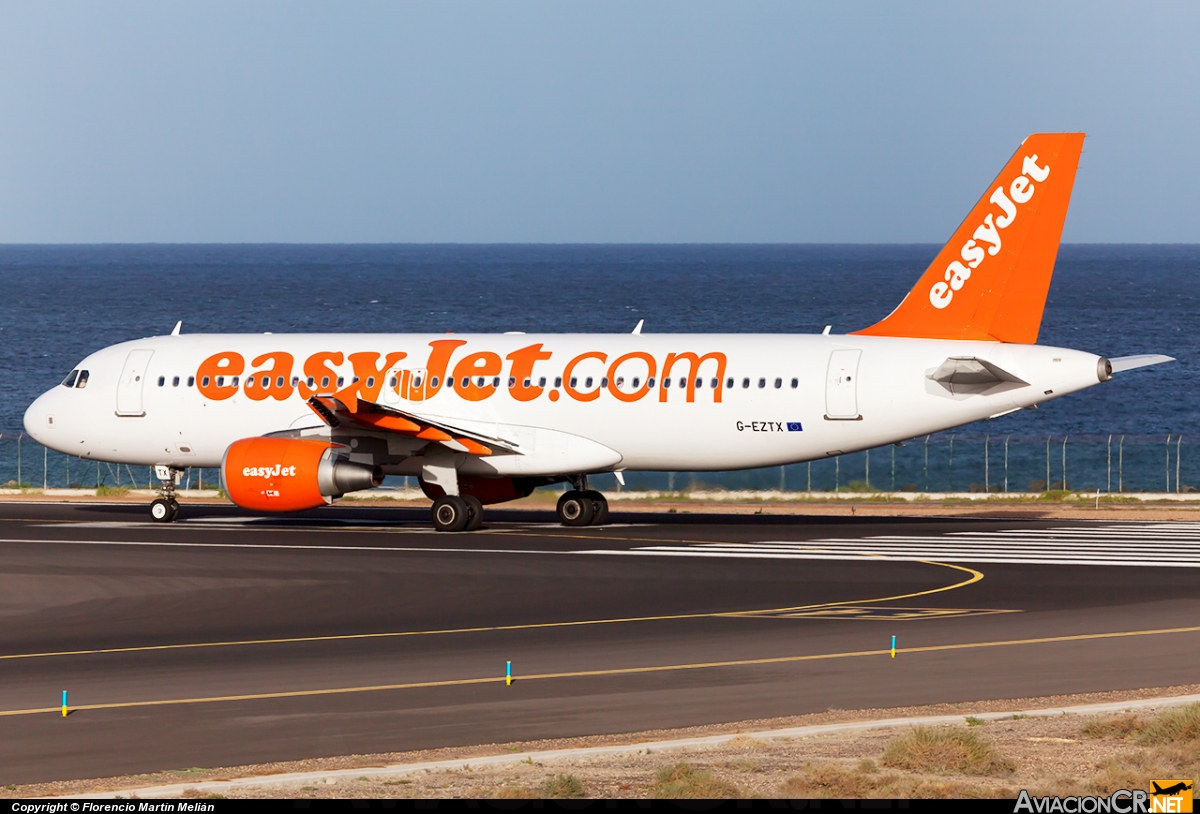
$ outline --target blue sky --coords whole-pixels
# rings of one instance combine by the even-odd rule
[[[1085,130],[1088,135],[1064,240],[1087,242],[1200,242],[1200,3],[803,3],[605,2],[601,3],[9,2],[0,4],[0,242],[942,242],[1027,133],[1041,130]]]

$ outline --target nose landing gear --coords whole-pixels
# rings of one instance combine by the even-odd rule
[[[165,466],[155,466],[155,472],[161,483],[161,497],[153,500],[149,507],[151,519],[157,522],[173,522],[178,518],[179,510],[179,505],[176,498],[176,487],[182,478],[182,470],[177,468]]]

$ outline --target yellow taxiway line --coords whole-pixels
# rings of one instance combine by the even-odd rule
[[[99,710],[309,697],[358,693],[505,683],[505,676],[485,677],[384,685],[304,690],[222,696],[85,704],[70,707],[74,711]],[[751,659],[535,674],[516,677],[517,682],[596,677],[610,677],[640,674],[793,663],[890,655],[890,649],[872,650]],[[922,653],[1149,636],[1200,632],[1200,626],[1071,635],[1023,639],[937,645],[909,648],[896,651],[906,655]],[[0,717],[29,715],[60,712],[61,706],[43,708],[0,711]]]

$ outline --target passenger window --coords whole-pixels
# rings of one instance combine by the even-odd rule
[[[251,389],[255,387],[255,381],[254,377],[249,377],[246,384],[247,389]]]
[[[546,381],[547,381],[545,377],[540,377],[539,380],[539,385],[537,386],[544,388],[546,385]]]
[[[421,376],[416,376],[413,381],[413,386],[417,388],[421,388],[423,380]],[[341,380],[339,378],[339,385],[341,384]]]
[[[291,385],[293,388],[297,386],[299,382],[299,376],[293,376],[291,380]]]
[[[624,377],[617,377],[615,380],[615,386],[618,388],[623,388],[625,381]]]
[[[373,388],[374,386],[375,381],[374,377],[368,377],[367,381],[366,383],[368,388]]]
[[[446,384],[448,388],[454,388],[455,384],[453,377],[447,377]]]
[[[601,380],[601,387],[603,388],[607,388],[608,386],[608,378],[606,377],[602,377]]]
[[[686,381],[682,376],[679,380],[679,387],[681,388],[685,388],[686,386]]]
[[[189,387],[193,387],[195,382],[195,377],[194,377],[189,376],[187,380],[187,386]]]
[[[496,376],[498,377],[494,377],[493,382],[493,387],[499,387],[500,385],[500,377]]]
[[[735,384],[735,379],[731,377],[727,378],[725,386],[728,389],[733,389]]]
[[[314,387],[315,380],[313,376],[306,377],[306,386],[310,389]]]
[[[180,377],[176,376],[174,376],[172,382],[172,386],[177,388],[180,384]]]
[[[775,380],[774,385],[775,389],[780,389],[782,386],[782,378],[777,377]]]
[[[758,386],[760,389],[765,388],[766,384],[766,379],[761,377],[758,381]]]
[[[165,376],[160,376],[159,378],[158,376],[157,386],[162,387],[165,385]]]
[[[554,381],[554,387],[558,388],[562,386],[562,378],[560,377],[556,377]]]
[[[523,387],[527,389],[531,386],[531,379],[526,377],[523,381]]]
[[[276,387],[281,389],[284,385],[284,378],[281,376],[276,378]]]
[[[461,383],[463,388],[468,388],[470,385],[470,381],[469,377],[463,377]]]
[[[328,388],[330,381],[330,377],[327,376],[323,377],[322,376],[321,385],[322,388]]]
[[[713,389],[717,389],[719,385],[719,381],[716,377],[711,380],[711,388]]]
[[[430,384],[433,388],[437,388],[439,385],[439,377],[435,376],[430,380]]]
[[[360,381],[359,377],[356,376],[352,378],[352,384],[356,384]]]
[[[344,385],[344,377],[340,376],[337,379],[337,386],[340,390]],[[419,382],[418,385],[419,387]]]
[[[653,376],[647,379],[647,388],[654,388],[656,380]]]
[[[749,388],[750,386],[750,379],[748,378],[743,378],[742,385],[743,389]]]
[[[670,389],[672,380],[668,378],[664,378],[662,383],[663,389]]]
[[[509,377],[508,381],[508,385],[509,389],[511,389],[515,387],[515,383],[516,383],[515,377]]]
[[[210,377],[206,376],[201,379],[201,387],[208,387],[210,382]]]
[[[397,388],[397,377],[394,376],[390,378],[388,386],[391,388]]]
[[[236,388],[239,384],[240,378],[239,376],[234,376],[231,381],[232,387]]]
[[[218,376],[216,380],[216,387],[225,387],[225,376]]]
[[[71,371],[61,384],[66,387],[73,388],[79,373],[77,369]]]
[[[574,389],[577,385],[577,377],[571,377],[570,382],[570,386]]]
[[[632,386],[635,390],[639,389],[640,385],[640,377],[634,377],[632,381]]]
[[[795,390],[798,386],[798,378],[792,378],[791,381],[791,388]]]
[[[476,386],[481,388],[485,386],[485,378],[481,376],[476,379]]]
[[[585,380],[585,387],[587,388],[591,388],[593,383],[593,377],[588,376]]]

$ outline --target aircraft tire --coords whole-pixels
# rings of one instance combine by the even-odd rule
[[[593,501],[585,496],[585,493],[573,489],[564,493],[560,498],[557,504],[556,510],[559,521],[566,526],[586,526],[591,523],[595,510]]]
[[[469,511],[466,501],[458,495],[444,495],[434,502],[431,512],[433,525],[437,531],[453,532],[462,531],[469,521]]]
[[[469,518],[464,528],[467,531],[473,531],[477,530],[482,526],[484,518],[483,504],[478,499],[473,496],[468,495],[463,497],[463,499],[467,505]]]
[[[169,522],[174,522],[178,519],[180,507],[177,500],[173,499],[169,501],[171,510],[171,513]]]
[[[162,498],[158,498],[151,503],[149,509],[151,518],[156,522],[171,522],[174,518],[170,502]]]
[[[582,493],[584,497],[591,500],[593,505],[593,516],[590,525],[603,525],[608,522],[609,508],[608,502],[606,498],[601,492],[594,490],[589,490]]]

